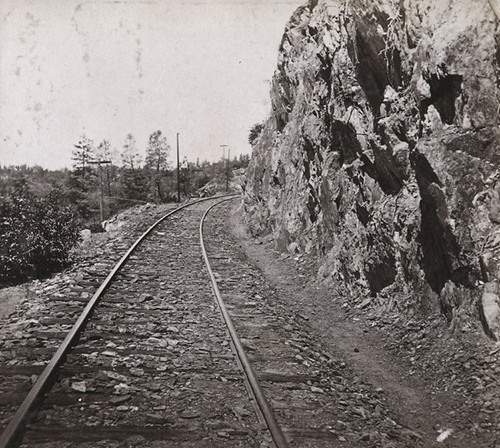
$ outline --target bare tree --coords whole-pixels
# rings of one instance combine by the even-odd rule
[[[168,157],[170,150],[170,146],[168,145],[166,137],[163,137],[161,131],[159,130],[152,133],[149,138],[146,155],[146,167],[154,173],[152,178],[160,201],[164,203],[165,195],[162,186],[162,177],[164,172],[169,168]]]
[[[136,145],[136,141],[133,135],[129,133],[126,137],[122,153],[121,152],[122,163],[125,168],[128,168],[133,170],[138,168],[141,163],[141,158]]]

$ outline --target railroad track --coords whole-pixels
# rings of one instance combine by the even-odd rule
[[[85,291],[69,301],[59,294],[51,301],[42,326],[30,329],[30,343],[16,349],[15,341],[2,340],[4,365],[0,369],[1,390],[13,392],[0,394],[0,447],[123,447],[127,446],[162,447],[316,447],[372,445],[371,439],[350,441],[341,434],[350,434],[349,424],[339,420],[339,410],[344,406],[338,385],[345,389],[342,369],[318,349],[310,352],[312,344],[297,333],[296,323],[276,312],[272,298],[249,292],[254,275],[233,262],[232,246],[224,236],[219,211],[208,214],[205,261],[214,265],[206,267],[200,251],[203,223],[211,206],[223,207],[218,199],[190,205],[175,211],[156,223],[122,258],[123,265],[114,267],[102,283],[108,265],[89,270],[81,283],[97,290],[93,295]],[[354,399],[366,406],[376,405],[358,397]],[[359,415],[363,425],[370,423],[368,416]],[[216,301],[210,291],[209,276]]]
[[[201,441],[219,446],[258,446],[266,437],[263,425],[267,417],[277,446],[286,446],[282,436],[252,374],[241,350],[238,361],[246,373],[246,385],[236,364],[230,348],[239,342],[234,333],[228,338],[210,295],[199,249],[197,227],[203,204],[195,205],[173,212],[150,228],[121,259],[88,302],[85,308],[44,370],[31,365],[16,365],[11,371],[13,381],[18,380],[23,371],[40,376],[1,436],[1,446],[16,446],[22,438],[26,446],[77,440],[81,443],[130,439],[140,442],[164,440],[195,447]],[[249,402],[245,386],[256,400],[259,422]],[[56,320],[52,324],[67,325],[68,319]],[[49,336],[56,340],[64,334],[55,332]],[[8,369],[2,372],[5,381]]]

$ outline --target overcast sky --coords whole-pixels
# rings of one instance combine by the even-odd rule
[[[166,135],[174,158],[176,133],[180,133],[181,158],[217,160],[222,156],[221,144],[228,144],[232,156],[251,152],[247,140],[250,127],[266,118],[269,112],[269,83],[276,66],[278,46],[288,18],[303,0],[0,0],[0,165],[20,164],[39,165],[48,168],[71,166],[71,149],[83,132],[97,144],[104,139],[110,140],[112,147],[121,150],[127,133],[135,135],[139,150],[144,152],[149,134],[158,129]]]

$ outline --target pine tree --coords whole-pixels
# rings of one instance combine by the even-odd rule
[[[112,166],[113,162],[116,157],[116,151],[111,148],[110,142],[105,138],[98,146],[97,150],[97,154],[98,160],[111,163],[104,163],[104,175],[106,183],[106,187],[108,196],[111,196],[111,180]]]
[[[89,162],[95,161],[95,154],[93,141],[87,137],[84,133],[80,138],[77,144],[75,144],[72,152],[73,168],[76,174],[80,175],[81,177],[85,177],[90,170],[90,166]]]

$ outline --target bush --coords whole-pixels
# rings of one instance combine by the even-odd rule
[[[256,144],[257,140],[262,132],[264,128],[264,123],[256,123],[251,129],[249,135],[248,140],[251,146],[253,146]]]
[[[28,192],[22,192],[16,197],[2,199],[0,205],[0,238],[2,242],[0,248],[0,287],[22,282],[34,278],[41,278],[62,268],[68,263],[70,250],[77,242],[79,238],[79,222],[71,208],[57,205],[60,194],[57,190],[53,190],[46,198],[38,199]]]

